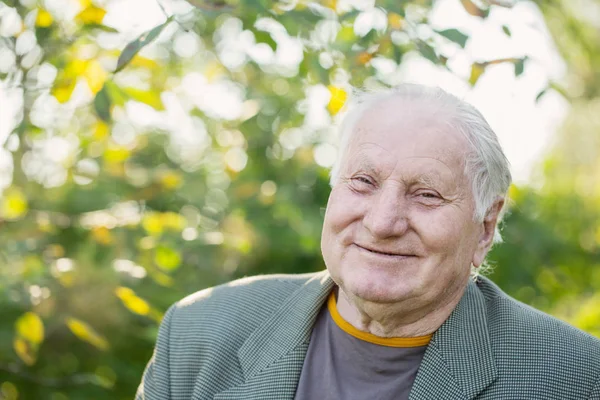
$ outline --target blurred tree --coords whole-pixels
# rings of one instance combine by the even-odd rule
[[[171,303],[196,290],[245,275],[278,272],[305,272],[323,269],[319,248],[322,213],[329,192],[327,168],[335,157],[335,124],[351,86],[379,87],[395,83],[393,75],[385,73],[416,53],[445,69],[449,56],[463,49],[470,38],[458,29],[435,30],[427,20],[431,2],[418,0],[366,2],[324,1],[189,0],[159,3],[165,12],[164,22],[136,39],[103,22],[112,1],[20,1],[0,3],[0,111],[15,123],[0,122],[0,397],[11,399],[131,399],[151,352],[162,313]],[[574,315],[557,307],[592,289],[599,276],[590,266],[598,263],[597,248],[581,247],[580,234],[598,226],[592,204],[584,208],[579,197],[557,192],[540,193],[517,187],[512,194],[517,205],[505,229],[506,243],[493,254],[499,266],[494,276],[514,295],[568,318]],[[514,63],[517,76],[523,71],[525,58],[511,58],[473,62],[469,83],[475,84],[489,64]],[[473,18],[486,18],[490,10],[507,3],[460,1]],[[598,325],[574,318],[584,328],[597,332]]]
[[[498,266],[493,277],[503,287],[524,301],[548,311],[600,337],[600,134],[600,25],[598,19],[600,5],[595,1],[536,0],[547,21],[549,29],[558,48],[568,65],[567,73],[563,82],[552,82],[537,98],[542,98],[548,90],[557,90],[570,100],[571,106],[568,116],[561,127],[548,156],[540,167],[538,189],[522,188],[513,191],[515,206],[506,224],[506,243],[493,254]]]

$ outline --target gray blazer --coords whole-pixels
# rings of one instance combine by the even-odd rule
[[[293,400],[315,319],[334,284],[326,270],[315,274],[262,276],[246,278],[195,293],[172,306],[166,314],[160,329],[154,354],[147,367],[136,396],[136,400],[264,399]],[[556,400],[600,399],[600,340],[552,317],[510,298],[488,279],[479,277],[477,283],[471,282],[459,304],[446,321],[434,334],[425,354],[410,395],[410,400],[523,399]]]

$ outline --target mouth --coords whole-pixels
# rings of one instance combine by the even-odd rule
[[[358,247],[360,249],[368,252],[374,254],[391,257],[412,257],[416,256],[414,254],[400,253],[392,252],[388,252],[371,248],[369,247],[362,246],[355,243],[353,244]]]

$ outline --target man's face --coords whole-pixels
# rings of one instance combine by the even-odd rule
[[[325,217],[321,245],[325,262],[332,277],[348,296],[377,303],[391,303],[414,298],[418,304],[436,303],[460,291],[465,287],[483,230],[482,225],[473,222],[474,202],[469,181],[464,174],[464,164],[468,145],[466,139],[447,125],[448,116],[439,110],[435,112],[425,105],[398,99],[384,100],[363,114],[355,128],[340,169],[340,176],[330,195]]]

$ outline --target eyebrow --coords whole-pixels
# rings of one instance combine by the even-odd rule
[[[357,170],[364,170],[375,175],[381,175],[381,169],[377,167],[370,161],[368,157],[367,157],[362,154],[360,154],[355,158],[355,162],[352,163],[350,170],[355,172]]]
[[[431,187],[436,186],[440,184],[440,178],[438,174],[431,173],[427,173],[422,175],[421,175],[411,180],[409,186],[420,184]]]
[[[416,176],[412,176],[404,180],[407,187],[418,185],[423,185],[429,187],[437,187],[444,186],[444,182],[439,173],[432,171],[426,172]],[[361,154],[358,154],[351,165],[350,171],[354,172],[362,170],[375,176],[381,176],[381,169],[374,165],[369,158]]]

